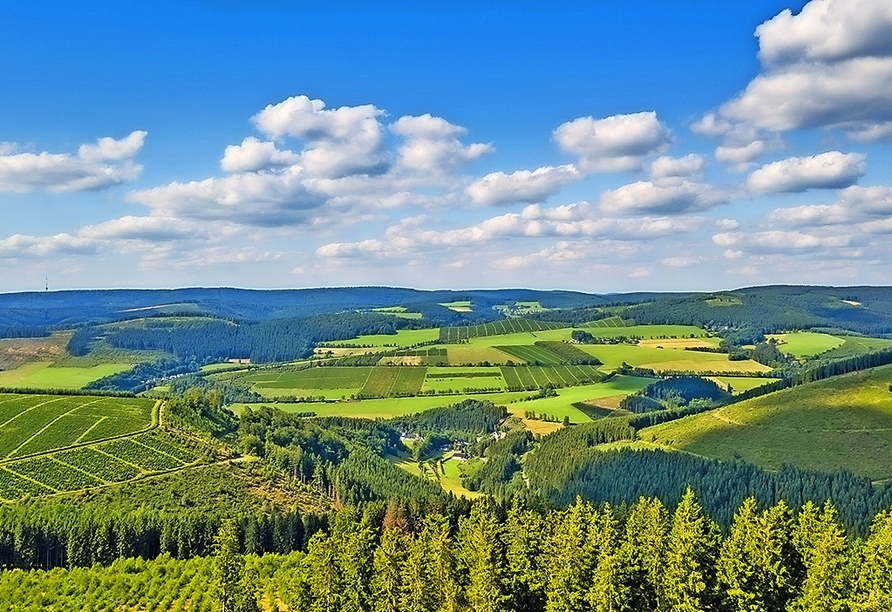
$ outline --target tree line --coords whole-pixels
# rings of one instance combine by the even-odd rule
[[[322,611],[391,612],[395,610],[501,612],[620,612],[666,610],[716,612],[758,610],[768,612],[797,611],[888,610],[892,604],[892,514],[884,510],[873,520],[869,534],[863,539],[847,538],[832,502],[817,506],[810,502],[795,511],[783,501],[765,508],[749,497],[736,509],[729,529],[724,533],[703,509],[689,488],[672,511],[655,497],[644,497],[627,506],[597,505],[577,499],[565,509],[542,511],[516,500],[507,507],[478,501],[467,515],[456,518],[434,512],[414,520],[376,507],[346,508],[334,517],[330,530],[315,533],[278,594],[290,610]]]

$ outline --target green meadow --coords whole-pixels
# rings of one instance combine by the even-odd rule
[[[384,347],[406,347],[411,346],[425,342],[430,342],[438,339],[439,335],[439,330],[436,328],[432,329],[404,330],[398,330],[397,333],[392,335],[388,334],[366,335],[360,336],[354,339],[335,342],[329,344],[359,346]]]
[[[724,372],[768,372],[771,368],[750,360],[738,361],[728,361],[728,354],[690,351],[679,348],[672,348],[626,344],[603,345],[591,344],[589,345],[578,345],[581,349],[598,358],[604,365],[602,369],[607,370],[617,368],[623,363],[659,371]]]
[[[792,332],[781,334],[773,334],[766,337],[776,340],[778,349],[783,353],[792,355],[798,358],[808,356],[813,356],[838,347],[844,344],[845,339],[823,333],[809,332]]]
[[[70,389],[79,389],[89,383],[104,377],[124,371],[130,368],[130,364],[112,363],[107,363],[86,367],[56,367],[50,362],[28,362],[12,370],[0,371],[0,387],[19,388]]]
[[[875,480],[892,479],[892,392],[888,389],[892,381],[892,365],[803,385],[694,416],[644,429],[640,433],[642,439],[674,449],[726,460],[742,459],[774,471],[786,462],[801,468],[822,471],[848,470]]]

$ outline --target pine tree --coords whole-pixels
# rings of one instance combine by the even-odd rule
[[[502,538],[501,528],[489,501],[475,503],[469,516],[462,520],[460,532],[462,560],[466,565],[469,576],[469,582],[465,592],[469,607],[476,612],[502,612],[508,610],[507,605],[508,599],[505,578],[505,554]]]
[[[745,500],[735,515],[729,536],[724,541],[720,557],[718,574],[719,582],[726,595],[730,609],[743,612],[783,612],[795,590],[795,566],[798,560],[792,545],[792,521],[790,511],[783,502],[764,512],[759,512],[754,497]]]
[[[657,498],[650,499],[642,497],[631,508],[625,525],[625,536],[620,548],[622,563],[626,570],[629,589],[629,602],[632,610],[644,612],[657,609],[657,601],[662,600],[665,549],[669,527],[669,515],[661,501]]]
[[[311,612],[339,612],[341,608],[343,591],[341,578],[338,565],[336,544],[325,532],[319,531],[310,538],[307,553],[303,563],[308,589],[308,598],[312,606],[301,608]]]
[[[448,520],[441,515],[432,515],[427,519],[423,533],[428,546],[431,585],[436,594],[436,604],[435,611],[440,612],[459,612],[463,607],[463,592],[459,574],[454,546],[450,534],[450,526]]]
[[[681,500],[673,515],[671,527],[667,540],[666,561],[663,587],[664,605],[674,612],[705,612],[711,609],[716,596],[715,585],[715,564],[717,549],[717,536],[718,528],[704,515],[701,507],[690,487],[683,495]]]
[[[379,544],[374,553],[373,560],[373,575],[371,583],[373,608],[376,612],[391,612],[400,608],[402,592],[402,571],[406,554],[406,546],[408,538],[403,532],[397,529],[385,529],[381,537]]]
[[[436,589],[430,576],[429,546],[428,533],[424,531],[410,540],[402,568],[401,612],[435,612],[438,601]]]
[[[591,575],[593,558],[589,533],[591,529],[595,513],[590,504],[577,497],[575,504],[562,513],[552,513],[549,519],[555,523],[546,547],[547,597],[546,612],[583,612],[587,606],[585,598]]]
[[[852,601],[853,612],[870,612],[892,610],[892,511],[887,511],[878,515],[872,523],[870,534],[859,553],[857,560],[858,569]]]
[[[549,524],[540,513],[528,509],[520,496],[516,496],[513,500],[505,521],[504,537],[506,553],[508,584],[512,609],[518,612],[538,611],[544,607],[546,577],[542,564],[544,548]]]
[[[250,581],[246,579],[244,558],[240,553],[238,530],[234,520],[230,519],[223,519],[214,541],[215,556],[214,563],[214,583],[221,612],[252,612],[257,609],[256,598],[251,588]]]
[[[627,609],[628,603],[629,588],[625,581],[625,572],[620,553],[620,526],[615,514],[608,503],[598,515],[597,530],[590,533],[597,533],[596,541],[591,543],[596,551],[597,562],[594,568],[591,585],[586,596],[593,612],[619,612]]]
[[[802,556],[806,571],[806,576],[802,586],[802,595],[792,604],[791,609],[796,612],[842,612],[848,609],[847,602],[850,586],[849,581],[845,533],[839,524],[837,512],[832,503],[827,501],[819,514],[811,508],[807,511],[803,510],[797,529],[797,548]]]
[[[353,507],[340,511],[334,525],[334,544],[337,551],[337,559],[343,591],[340,612],[368,612],[370,608],[370,585],[373,562],[374,544],[374,533],[370,526]]]

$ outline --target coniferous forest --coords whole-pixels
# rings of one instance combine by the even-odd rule
[[[845,469],[821,471],[787,463],[771,469],[738,457],[725,460],[657,445],[649,427],[709,415],[754,400],[888,369],[892,356],[887,337],[864,338],[859,331],[882,334],[892,317],[879,290],[769,288],[707,297],[728,305],[704,310],[702,296],[539,296],[541,308],[524,318],[499,315],[505,293],[436,294],[434,304],[414,292],[380,289],[357,292],[355,309],[334,309],[323,291],[294,307],[279,297],[237,293],[232,304],[187,292],[195,300],[162,314],[115,318],[84,295],[84,321],[63,307],[33,314],[23,307],[3,332],[9,341],[44,339],[63,347],[72,362],[140,356],[132,366],[68,390],[4,389],[0,404],[8,452],[0,462],[0,603],[0,610],[147,610],[363,612],[764,611],[892,611],[892,483]],[[372,395],[373,399],[311,397],[289,407],[286,395],[264,395],[297,380],[372,380],[396,389],[397,381],[424,380],[429,368],[444,368],[430,379],[444,386],[520,373],[555,376],[600,366],[602,382],[564,379],[511,395],[511,403],[490,400],[494,391],[437,394],[422,410],[361,413],[361,407],[423,396]],[[48,413],[27,436],[15,432],[15,406],[72,405],[82,400],[86,407],[99,400],[145,403],[144,421],[91,442],[83,437],[110,415],[78,435],[46,432],[69,413]],[[641,338],[634,325],[688,323],[684,337],[650,337],[651,349],[683,359],[693,353],[723,364],[747,361],[750,377],[604,362],[604,347],[634,356]],[[636,381],[611,408],[582,402],[575,409],[585,420],[553,419],[529,409],[576,388],[610,383]],[[513,360],[527,352],[536,364],[449,364],[449,352],[481,338],[498,349],[501,335],[529,334],[529,344],[502,347]],[[812,326],[811,339],[829,337],[839,349],[795,356],[769,334],[786,326]],[[825,300],[856,298],[872,305],[870,315],[821,310]],[[410,348],[392,348],[406,334],[418,334]],[[833,326],[847,326],[847,333],[819,334]],[[469,315],[445,307],[458,300]]]

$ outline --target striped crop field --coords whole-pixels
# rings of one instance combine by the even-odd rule
[[[372,367],[315,367],[296,370],[286,370],[276,369],[254,373],[241,377],[242,381],[253,383],[256,387],[278,389],[328,389],[361,388],[366,384],[372,371]]]
[[[565,324],[518,318],[500,320],[484,324],[472,326],[446,327],[440,328],[439,338],[443,343],[454,344],[472,338],[503,335],[525,332],[564,328]]]
[[[557,366],[528,366],[502,367],[501,372],[508,391],[534,391],[542,388],[547,384],[551,384],[557,387],[565,387],[589,384],[598,382],[603,378],[603,374],[595,367],[590,365],[559,365]]]
[[[535,345],[509,345],[503,346],[500,345],[493,347],[516,358],[524,363],[532,365],[557,365],[562,363],[562,359],[557,355],[546,349]]]
[[[420,392],[424,384],[428,368],[426,367],[401,367],[389,394],[394,397],[402,397],[415,395]]]
[[[608,317],[610,318],[601,319],[584,324],[583,327],[603,328],[620,327],[626,327],[627,325],[625,321],[619,317]]]

